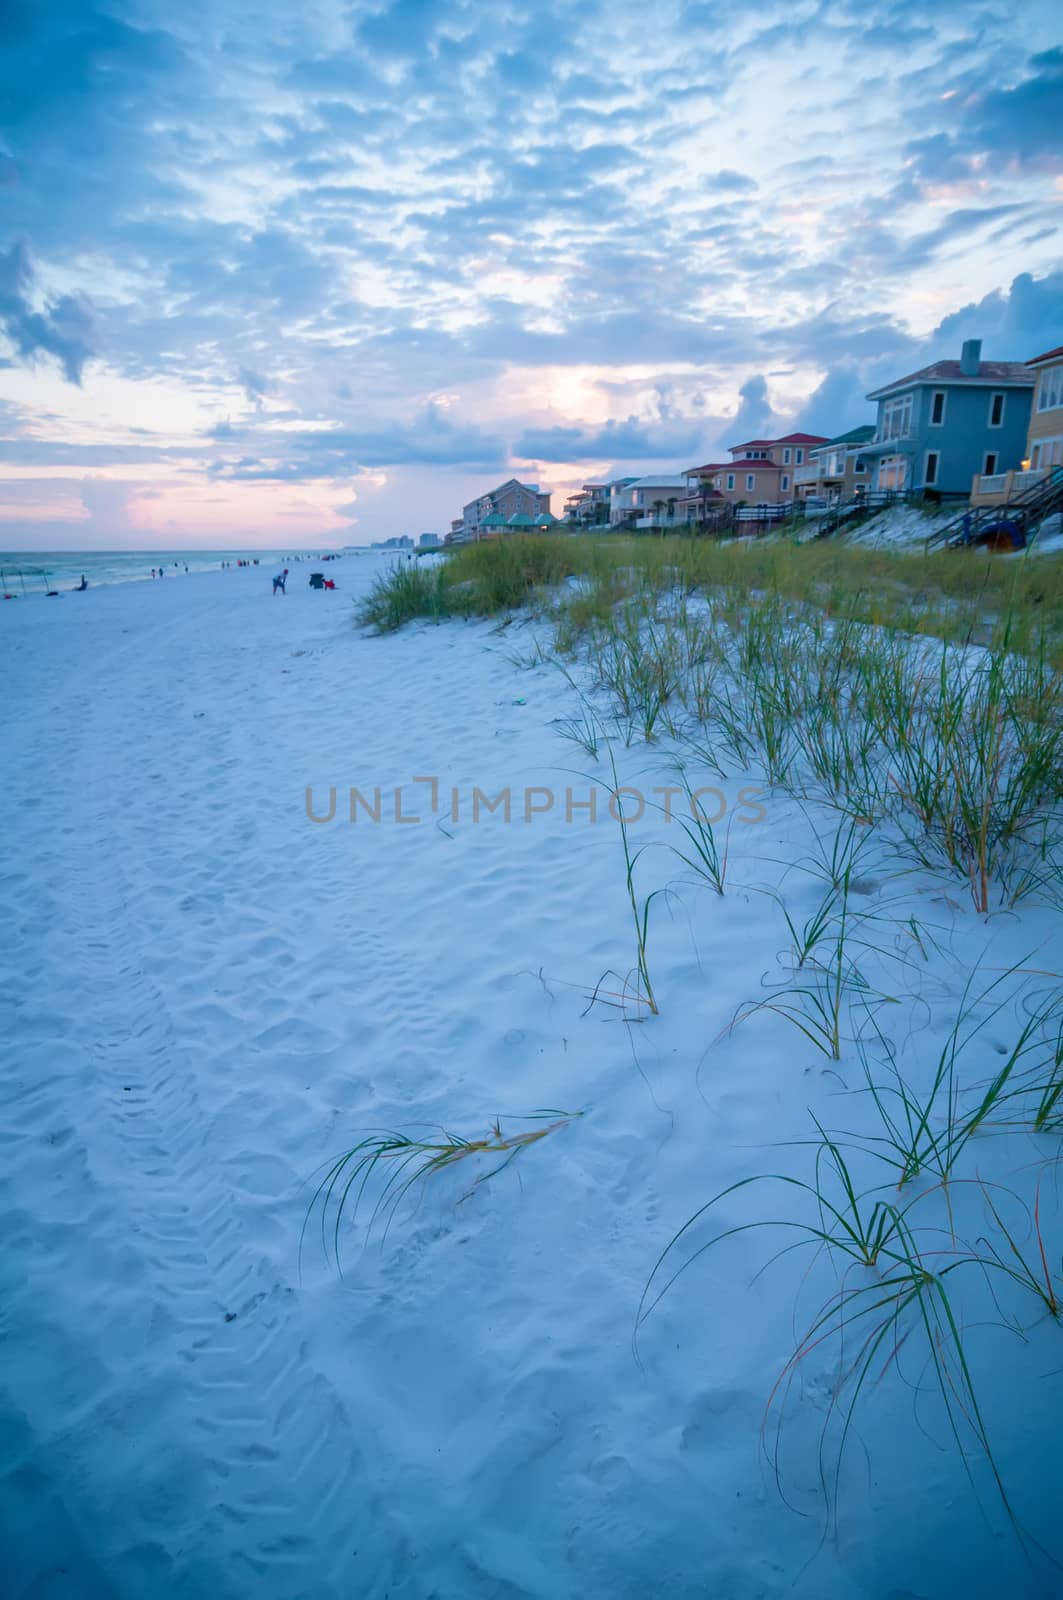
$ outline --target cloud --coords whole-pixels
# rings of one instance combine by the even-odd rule
[[[767,382],[763,375],[757,375],[747,380],[739,390],[740,404],[730,425],[733,444],[740,444],[756,437],[770,436],[773,430],[775,419],[768,393]]]
[[[33,309],[31,297],[35,277],[28,246],[20,240],[5,254],[0,253],[0,329],[12,343],[18,356],[28,362],[47,354],[56,356],[69,383],[80,385],[85,364],[95,352],[95,325],[91,306],[82,296],[66,294],[44,302],[40,310]]]
[[[273,396],[276,392],[276,385],[270,378],[247,367],[240,367],[237,372],[237,380],[249,400],[253,403],[259,403],[263,397]]]
[[[747,194],[755,192],[759,187],[755,179],[732,169],[724,169],[705,180],[705,187],[710,190],[725,192]]]
[[[979,178],[987,171],[1033,171],[1058,172],[1063,149],[1063,49],[1054,48],[1029,57],[1024,74],[1017,82],[1001,85],[985,82],[984,72],[973,75],[966,92],[955,99],[955,110],[945,128],[906,143],[904,151],[911,178],[927,186]]]
[[[895,342],[881,336],[832,362],[825,376],[796,415],[794,426],[833,435],[872,419],[872,409],[865,397],[868,392],[934,361],[958,357],[963,342],[969,338],[981,339],[984,359],[1025,360],[1063,343],[1063,269],[1038,279],[1027,273],[1017,275],[1006,289],[996,290],[944,317],[922,341],[896,331]]]
[[[704,431],[704,423],[681,419],[651,423],[631,416],[622,421],[610,421],[598,428],[558,426],[525,430],[516,441],[512,453],[519,459],[544,462],[628,461],[666,458],[674,455],[686,456],[696,449]]]
[[[1029,272],[1016,275],[1006,291],[996,290],[946,316],[933,331],[930,343],[935,350],[955,355],[964,339],[977,336],[983,340],[983,355],[987,358],[1020,360],[1032,358],[1045,350],[1063,344],[1063,273],[1063,269],[1036,280]]]
[[[364,471],[399,465],[415,465],[495,471],[505,466],[508,456],[504,441],[470,424],[454,423],[439,406],[430,405],[409,423],[378,424],[359,428],[327,428],[315,431],[272,432],[267,428],[230,428],[221,436],[245,447],[237,459],[218,457],[211,463],[210,474],[215,479],[297,481],[344,478]]]
[[[935,320],[949,355],[962,325],[1002,356],[1043,345],[1055,320],[1063,57],[1048,0],[1031,0],[1026,36],[1050,46],[1024,59],[1006,11],[983,4],[967,31],[935,0],[914,19],[898,0],[882,0],[872,23],[852,0],[820,0],[799,29],[776,9],[679,0],[649,15],[631,0],[509,0],[500,8],[458,0],[345,0],[341,6],[228,0],[7,0],[0,79],[6,129],[0,143],[1,384],[24,404],[0,458],[102,469],[173,460],[187,479],[335,480],[386,467],[389,489],[368,498],[361,526],[400,514],[408,487],[506,470],[509,445],[545,463],[614,458],[662,463],[771,426],[803,406],[849,420],[867,378],[919,366]],[[166,437],[143,438],[137,404],[104,435],[56,402],[53,366],[70,381],[147,385],[175,419]],[[587,384],[609,397],[612,422],[581,402]],[[439,392],[461,396],[446,413],[431,400]]]

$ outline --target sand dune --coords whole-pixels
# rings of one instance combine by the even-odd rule
[[[833,1102],[839,1077],[775,1018],[712,1045],[777,954],[781,931],[760,888],[808,846],[817,822],[786,799],[771,799],[763,825],[732,829],[732,890],[722,903],[677,886],[653,925],[661,1018],[638,1022],[638,1008],[587,1003],[603,973],[628,974],[634,956],[616,824],[565,819],[563,800],[531,821],[471,814],[472,791],[608,787],[607,771],[557,734],[575,696],[556,671],[520,672],[507,658],[514,634],[476,623],[367,639],[351,626],[351,598],[374,564],[346,560],[337,593],[271,596],[265,568],[12,606],[2,617],[6,760],[0,991],[4,1032],[0,1411],[7,1590],[12,1596],[423,1600],[814,1596],[816,1600],[1040,1592],[990,1496],[983,1523],[961,1467],[903,1389],[874,1392],[825,1544],[816,1450],[832,1382],[831,1359],[811,1360],[784,1441],[784,1504],[757,1442],[769,1387],[790,1353],[801,1269],[752,1281],[759,1259],[746,1247],[686,1278],[643,1331],[638,1366],[630,1348],[635,1309],[656,1256],[692,1210]],[[459,1166],[398,1208],[387,1236],[348,1214],[338,1272],[314,1222],[299,1241],[321,1165],[371,1129],[443,1124],[472,1138],[542,1108],[584,1113],[487,1183]],[[925,973],[925,995],[957,995],[974,956],[1012,960],[1052,938],[1048,916],[985,925],[932,882],[906,884],[952,957]],[[993,1407],[1002,1461],[1021,1470],[1032,1410],[1015,1426],[1004,1397]],[[666,758],[644,748],[620,752],[627,783],[666,783]],[[1052,1487],[1023,1477],[1024,1512],[1038,1529],[1051,1522]],[[381,823],[345,820],[350,787],[383,793]],[[323,808],[336,785],[337,818],[308,821],[306,786]],[[912,1013],[932,1053],[944,1024]],[[395,821],[395,787],[423,821]],[[1052,1370],[1048,1345],[1023,1366]]]

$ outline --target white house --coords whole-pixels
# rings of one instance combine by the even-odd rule
[[[687,476],[682,474],[659,474],[627,481],[620,480],[612,489],[610,499],[610,524],[614,526],[620,523],[634,522],[637,527],[677,526],[685,520],[685,511],[679,509],[678,503],[687,492]]]

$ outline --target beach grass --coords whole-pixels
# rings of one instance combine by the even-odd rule
[[[403,564],[384,576],[357,616],[364,626],[396,626],[417,616],[491,616],[539,599],[544,609],[554,608],[570,631],[608,620],[623,599],[675,590],[692,595],[721,591],[809,603],[829,617],[895,627],[940,638],[1027,650],[1042,639],[1054,666],[1063,665],[1063,555],[1001,557],[944,550],[928,554],[782,537],[730,541],[673,536],[654,540],[617,535],[517,536],[455,547],[431,573]],[[394,611],[381,607],[381,595],[390,585],[403,597]],[[567,580],[575,580],[562,598],[547,593]]]
[[[825,1431],[840,1420],[832,1483],[859,1410],[875,1384],[914,1348],[940,1402],[943,1424],[966,1463],[973,1442],[1017,1528],[983,1418],[967,1336],[988,1305],[988,1317],[1024,1338],[1037,1316],[1060,1320],[1059,1246],[1041,1212],[1041,1175],[1058,1163],[1063,1122],[1063,976],[1024,966],[969,971],[946,1027],[928,1047],[907,1019],[905,975],[953,959],[930,915],[893,912],[909,878],[959,912],[956,887],[980,926],[1030,900],[1058,910],[1063,889],[1063,557],[914,554],[782,537],[743,541],[608,536],[513,539],[455,550],[420,589],[396,575],[383,579],[358,620],[381,631],[418,617],[489,617],[522,609],[537,623],[534,666],[553,660],[579,694],[581,711],[560,729],[594,758],[607,747],[615,795],[623,795],[607,727],[616,726],[627,744],[666,746],[691,814],[666,853],[726,905],[729,853],[695,803],[690,771],[706,769],[722,780],[752,771],[769,793],[818,811],[813,853],[784,863],[778,884],[758,889],[777,903],[789,938],[776,975],[735,1011],[715,1041],[781,1020],[860,1108],[859,1129],[829,1132],[812,1112],[813,1136],[783,1142],[815,1151],[811,1174],[764,1173],[738,1181],[695,1211],[658,1256],[637,1312],[635,1336],[675,1281],[706,1253],[754,1230],[775,1230],[783,1241],[772,1262],[800,1247],[833,1264],[836,1278],[800,1334],[767,1404],[777,1409],[814,1351],[835,1371]],[[661,1012],[650,975],[651,906],[650,848],[635,844],[622,802],[617,809],[638,982],[632,986],[649,1027]],[[977,1166],[987,1141],[1016,1136],[1031,1143],[1010,1187],[987,1180]],[[734,1212],[771,1185],[792,1203],[746,1219]],[[791,870],[820,887],[795,910],[787,894]],[[957,1215],[977,1192],[978,1222],[961,1232]],[[703,1226],[722,1208],[731,1220],[705,1240]],[[420,1150],[414,1176],[433,1169],[439,1153]],[[1010,1007],[1020,1011],[1013,1033],[1003,1026]]]
[[[484,1158],[503,1157],[473,1178],[473,1187],[490,1179],[530,1147],[570,1124],[581,1112],[540,1111],[516,1120],[532,1121],[537,1125],[521,1131],[504,1131],[498,1118],[484,1136],[469,1138],[440,1127],[427,1134],[413,1135],[392,1129],[369,1133],[329,1165],[304,1218],[300,1251],[315,1211],[319,1213],[322,1252],[339,1266],[341,1255],[341,1228],[348,1215],[353,1224],[368,1199],[373,1200],[366,1234],[383,1218],[385,1235],[397,1208],[413,1187],[458,1166]]]

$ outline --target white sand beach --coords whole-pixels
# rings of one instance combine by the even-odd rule
[[[11,603],[0,615],[5,759],[0,978],[2,1029],[0,1499],[10,1600],[783,1600],[905,1600],[1060,1593],[1057,1477],[1063,1347],[1048,1314],[1009,1329],[1006,1290],[970,1291],[965,1346],[1019,1537],[982,1453],[958,1449],[917,1337],[878,1353],[837,1468],[836,1384],[847,1356],[816,1344],[772,1398],[796,1342],[837,1286],[836,1266],[779,1231],[740,1233],[692,1262],[632,1337],[654,1264],[689,1216],[729,1185],[769,1172],[810,1175],[812,1117],[837,1130],[867,1124],[855,1061],[828,1062],[782,1015],[762,1011],[728,1031],[742,1003],[759,999],[788,939],[776,892],[796,921],[813,915],[823,887],[811,870],[828,813],[756,787],[757,772],[718,779],[730,860],[723,898],[694,883],[667,849],[676,827],[651,808],[631,829],[644,893],[654,889],[649,953],[659,1017],[634,1000],[635,944],[609,766],[561,735],[579,696],[555,667],[514,664],[535,642],[532,625],[453,622],[374,638],[353,626],[352,602],[386,561],[372,555],[336,563],[337,592],[310,592],[304,566],[274,598],[267,566]],[[896,1038],[931,1072],[973,971],[1059,970],[1059,911],[1032,903],[994,917],[976,916],[963,884],[871,854],[861,864],[861,904],[922,929],[921,950],[891,934],[865,961]],[[309,1210],[326,1165],[375,1130],[486,1138],[497,1121],[503,1135],[551,1127],[507,1166],[474,1154],[429,1178],[374,1222],[378,1183],[339,1220]],[[971,1045],[970,1081],[983,1079],[1013,1046],[1025,1014],[1018,980]],[[756,1186],[730,1195],[705,1233],[798,1216],[803,1197]],[[1028,1131],[980,1142],[970,1171],[1014,1187],[1044,1152]],[[666,746],[617,747],[618,777],[646,794],[674,782]],[[1040,1185],[1040,1225],[1059,1241],[1058,1166]],[[472,801],[510,788],[511,820]],[[352,785],[381,815],[348,814]],[[958,1187],[956,1227],[980,1198]],[[577,807],[597,785],[598,820]]]

